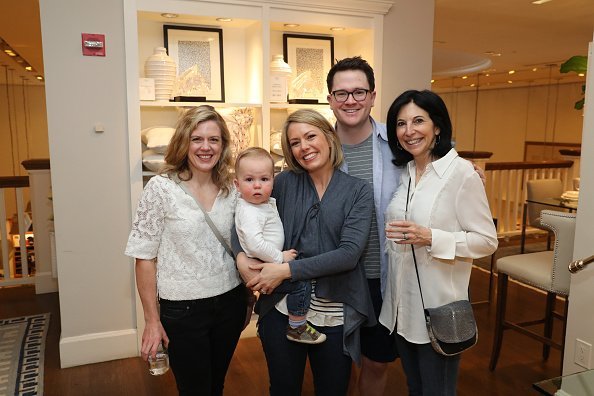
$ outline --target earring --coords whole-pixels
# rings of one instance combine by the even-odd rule
[[[396,140],[396,145],[399,150],[403,151],[403,147],[400,145],[398,140]]]
[[[439,134],[437,135],[436,136],[436,140],[435,145],[439,145],[440,141],[440,134]]]

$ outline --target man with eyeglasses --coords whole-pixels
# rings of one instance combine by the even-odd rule
[[[330,70],[327,77],[327,85],[330,93],[327,98],[337,120],[336,129],[342,143],[345,157],[345,163],[342,170],[366,181],[372,185],[374,196],[374,214],[367,245],[362,258],[377,319],[380,313],[382,302],[382,295],[388,265],[387,256],[384,252],[385,237],[384,224],[384,213],[399,183],[401,170],[391,163],[393,158],[388,145],[387,133],[385,124],[377,123],[370,115],[376,97],[374,72],[370,65],[359,56],[340,60]],[[357,385],[362,396],[383,395],[387,380],[388,363],[398,358],[394,338],[385,327],[379,323],[373,327],[362,327],[361,335],[362,364]]]

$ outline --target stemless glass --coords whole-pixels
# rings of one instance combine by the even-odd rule
[[[169,370],[169,358],[167,349],[161,343],[157,350],[155,358],[149,355],[148,361],[149,367],[149,374],[156,376],[164,374]]]

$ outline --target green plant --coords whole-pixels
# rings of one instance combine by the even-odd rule
[[[561,65],[560,70],[561,73],[566,73],[572,71],[578,73],[587,73],[587,56],[573,56]],[[576,102],[574,106],[575,109],[579,110],[583,109],[584,103],[584,98]],[[582,95],[584,95],[586,86],[585,83],[582,87]]]

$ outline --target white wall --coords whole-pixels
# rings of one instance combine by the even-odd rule
[[[580,143],[582,138],[582,112],[574,109],[574,104],[581,96],[581,83],[513,88],[489,89],[479,91],[477,108],[476,91],[440,93],[448,108],[452,120],[457,150],[493,151],[490,161],[524,161],[524,141],[539,141],[571,143]],[[475,138],[475,113],[477,113]]]
[[[130,188],[124,43],[123,0],[88,1],[68,0],[40,0],[40,4],[46,84],[49,144],[52,172],[57,254],[60,287],[61,333],[60,350],[62,367],[95,362],[137,355],[132,263],[123,253],[129,230],[130,212]],[[82,32],[106,34],[106,57],[84,57],[81,53],[81,36]],[[103,124],[105,133],[94,133],[95,123]]]
[[[381,115],[380,120],[384,122],[389,108],[396,97],[406,90],[411,89],[421,90],[430,88],[432,68],[434,10],[435,0],[419,0],[415,1],[403,0],[396,0],[383,21],[383,61],[381,73],[381,87],[376,88],[381,96]]]
[[[48,148],[47,125],[45,106],[45,90],[43,86],[22,85],[20,78],[18,83],[9,85],[0,84],[0,147],[2,147],[2,156],[0,156],[0,176],[13,176],[13,156],[15,161],[16,175],[26,175],[27,171],[20,165],[23,160],[35,158],[47,158],[49,154]]]
[[[47,124],[45,102],[45,86],[22,84],[22,80],[11,77],[12,71],[9,70],[8,84],[0,84],[0,176],[26,176],[27,172],[21,165],[22,160],[37,158],[49,158],[49,153],[47,131]],[[6,213],[9,218],[16,212],[16,202],[13,195],[7,193],[6,200]],[[29,201],[28,190],[25,190],[25,202]],[[4,68],[0,76],[4,83]]]
[[[592,304],[594,300],[594,263],[582,271],[572,275],[571,279],[569,303],[569,317],[568,317],[563,370],[564,375],[585,370],[574,363],[575,341],[578,338],[594,346],[594,316],[592,312]],[[594,157],[590,155],[583,155],[581,159],[580,192],[575,236],[574,259],[579,259],[594,255],[594,249],[592,245],[592,224],[594,224],[594,166]],[[588,67],[586,97],[586,102],[583,126],[582,153],[594,153],[594,61],[594,43],[590,43],[589,52],[590,61]],[[594,356],[591,356],[589,368],[594,368]]]

